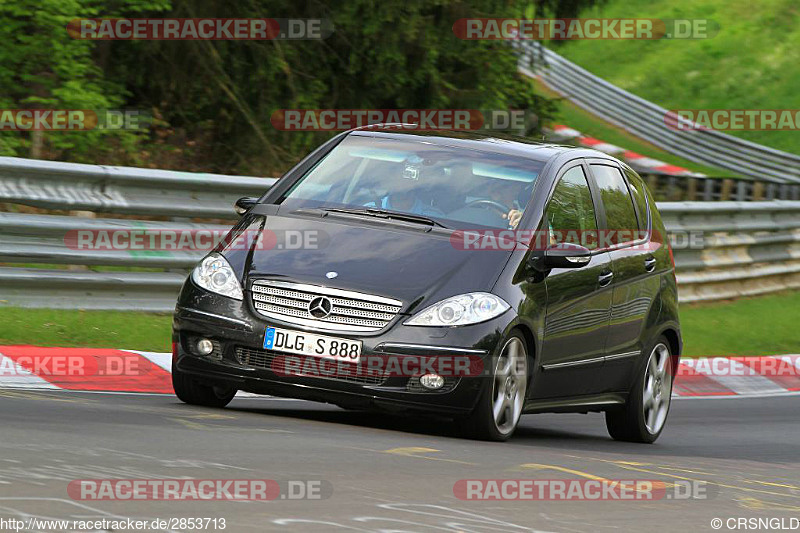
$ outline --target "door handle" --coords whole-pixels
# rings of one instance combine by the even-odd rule
[[[648,272],[652,272],[655,268],[657,262],[656,258],[652,257],[648,257],[644,262],[645,270]]]
[[[610,284],[614,275],[613,272],[606,272],[608,273],[603,273],[599,275],[598,280],[599,286],[604,287]]]

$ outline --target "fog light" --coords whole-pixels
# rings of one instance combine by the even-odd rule
[[[425,374],[420,378],[420,382],[423,387],[427,389],[434,390],[443,387],[445,381],[443,377],[439,375],[435,374]]]
[[[213,352],[214,346],[211,340],[207,339],[200,339],[196,344],[197,353],[203,356],[208,355]]]

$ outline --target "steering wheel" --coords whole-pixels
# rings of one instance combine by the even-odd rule
[[[509,211],[509,208],[498,202],[492,200],[486,199],[479,199],[468,202],[463,208],[479,207],[490,208],[496,211],[505,218]]]

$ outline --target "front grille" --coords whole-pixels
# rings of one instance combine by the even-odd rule
[[[328,375],[319,373],[309,374],[308,377],[363,384],[368,385],[381,385],[386,381],[387,377],[384,373],[370,369],[358,369],[357,366],[351,363],[339,362],[331,362],[337,364],[344,369],[352,369]],[[274,372],[273,363],[276,357],[287,355],[273,352],[243,347],[236,347],[236,356],[239,363],[243,365],[270,370]],[[303,358],[308,356],[292,356],[294,357]],[[316,364],[311,368],[318,368]]]
[[[326,287],[272,280],[255,280],[251,286],[253,305],[257,312],[268,317],[323,329],[331,330],[364,332],[381,330],[395,317],[400,310],[402,302],[384,297]],[[325,298],[330,305],[329,315],[320,317],[312,315],[309,307],[312,301],[320,297]]]

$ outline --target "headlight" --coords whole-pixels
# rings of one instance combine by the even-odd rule
[[[480,323],[496,317],[500,315],[510,308],[509,304],[493,294],[479,292],[460,295],[445,299],[417,313],[403,324],[417,326],[456,326]]]
[[[228,297],[239,300],[243,300],[243,293],[240,285],[233,270],[225,259],[220,255],[216,253],[212,253],[199,264],[197,266],[192,273],[192,278],[195,283],[206,290]]]

